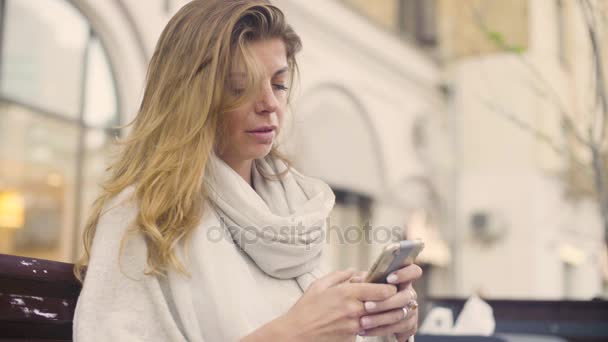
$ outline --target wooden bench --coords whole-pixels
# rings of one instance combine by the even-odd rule
[[[486,301],[492,308],[496,323],[495,332],[499,334],[528,334],[542,336],[558,336],[570,342],[601,342],[608,341],[608,301],[598,299],[590,301],[562,300],[506,300],[492,299]],[[429,297],[424,304],[426,312],[434,307],[445,307],[451,310],[455,319],[462,310],[465,303],[465,299],[449,298],[437,298]]]
[[[10,255],[0,254],[0,341],[72,341],[72,323],[76,304],[81,287],[73,275],[73,264]]]

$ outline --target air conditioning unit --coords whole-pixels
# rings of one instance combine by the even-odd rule
[[[475,239],[485,243],[492,243],[501,239],[507,233],[507,222],[498,212],[486,209],[482,210],[475,210],[470,216],[470,226],[473,237]]]

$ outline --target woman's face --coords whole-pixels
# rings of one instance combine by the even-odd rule
[[[263,76],[262,87],[245,103],[237,109],[226,113],[226,127],[225,136],[222,136],[224,148],[220,156],[225,160],[236,162],[261,158],[269,153],[281,126],[287,102],[287,84],[289,73],[284,42],[280,39],[270,39],[250,43],[250,47],[254,57],[262,68]],[[241,92],[246,82],[245,76],[235,71],[230,75],[229,80],[232,91]]]

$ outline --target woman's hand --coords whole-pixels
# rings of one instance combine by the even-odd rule
[[[354,274],[353,270],[332,272],[312,283],[302,296],[287,313],[279,318],[286,329],[288,340],[293,341],[354,341],[358,333],[363,329],[360,324],[360,317],[366,313],[363,302],[371,302],[384,303],[396,295],[397,289],[396,285],[386,284],[355,283],[349,282]]]
[[[417,296],[411,284],[422,276],[422,269],[417,265],[413,264],[402,268],[392,273],[387,279],[389,283],[397,285],[399,290],[394,296],[382,301],[366,301],[364,305],[365,306],[366,314],[362,316],[360,322],[362,327],[365,331],[363,336],[384,336],[393,333],[399,342],[405,342],[408,338],[416,333],[418,324]],[[350,282],[359,283],[364,279],[366,272],[359,272]]]

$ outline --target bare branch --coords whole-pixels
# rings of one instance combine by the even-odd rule
[[[596,99],[601,103],[601,117],[602,119],[600,123],[601,134],[597,143],[600,144],[606,138],[606,122],[608,114],[608,95],[606,92],[605,77],[604,79],[602,52],[597,31],[597,24],[594,17],[593,11],[593,7],[589,0],[578,0],[585,19],[586,27],[592,47],[594,60],[596,87]]]
[[[594,173],[594,181],[597,188],[596,192],[601,215],[602,215],[604,226],[604,235],[605,239],[608,239],[608,196],[606,193],[604,173],[604,167],[603,158],[600,150],[597,145],[593,145],[589,147],[592,155],[592,165]],[[589,129],[589,135],[593,134],[592,129]]]
[[[562,122],[565,122],[578,142],[588,147],[592,142],[587,140],[578,130],[572,121],[573,116],[562,102],[562,98],[559,94],[544,77],[538,68],[520,53],[514,53],[522,63],[544,87],[549,93],[542,91],[539,87],[536,91],[541,91],[545,98],[550,99],[557,106],[559,113],[562,118]],[[488,36],[492,36],[492,32],[484,23],[478,10],[474,7],[473,12],[473,16],[479,28]],[[509,52],[514,52],[518,49],[508,45],[505,41],[498,39],[492,39],[502,49]]]
[[[527,132],[537,139],[545,144],[557,154],[563,157],[569,157],[576,166],[585,172],[589,172],[589,166],[576,158],[576,153],[568,148],[568,145],[560,146],[555,142],[553,138],[549,136],[540,130],[520,119],[514,114],[503,107],[496,104],[486,99],[482,100],[482,101],[486,107],[509,121],[524,131]]]
[[[483,100],[483,102],[487,108],[499,114],[518,127],[534,136],[537,139],[545,143],[559,155],[564,156],[567,154],[567,151],[562,147],[556,144],[552,138],[538,129],[527,123],[508,111],[503,107],[497,105],[487,100]]]
[[[585,147],[589,147],[590,141],[584,138],[578,131],[569,113],[563,111],[563,108],[558,107],[557,109],[560,113],[559,117],[561,126],[569,131],[576,140]],[[537,82],[531,82],[527,85],[529,85],[533,92],[538,96],[544,99],[551,101],[548,94],[544,89],[540,88]]]
[[[597,67],[595,58],[592,56],[591,63],[591,67],[589,70],[589,81],[591,83],[590,89],[594,89],[594,98],[590,102],[588,110],[590,117],[592,118],[591,123],[593,131],[593,139],[597,136],[595,123],[603,121],[603,118],[599,108],[600,108],[601,96],[599,96],[598,87]],[[593,14],[589,12],[590,9],[589,2],[583,1],[578,1],[578,5],[581,13],[586,34],[590,28],[592,30],[596,27],[596,23],[594,19]],[[605,134],[603,129],[599,128],[599,134],[598,141],[602,141],[601,137]],[[594,54],[593,48],[592,48],[590,53]],[[591,44],[591,39],[589,39],[589,40]]]
[[[530,133],[539,140],[543,142],[557,154],[563,157],[567,155],[575,166],[585,173],[589,173],[589,166],[578,159],[577,155],[566,142],[561,146],[551,137],[543,132],[539,129],[528,124],[520,119],[514,114],[506,110],[506,108],[499,106],[496,103],[486,100],[481,101],[490,109],[496,113],[499,114],[523,130]],[[576,130],[569,116],[564,113],[560,117],[560,126],[564,132],[569,132],[579,143],[588,148],[586,140],[581,141],[582,137],[576,135]],[[480,78],[485,82],[487,88],[491,93],[495,93],[494,84],[488,76],[484,67],[480,67],[478,70],[480,74]],[[536,82],[530,82],[531,86],[536,93],[544,98],[548,97],[545,90],[541,89]],[[477,96],[481,99],[484,96]]]

